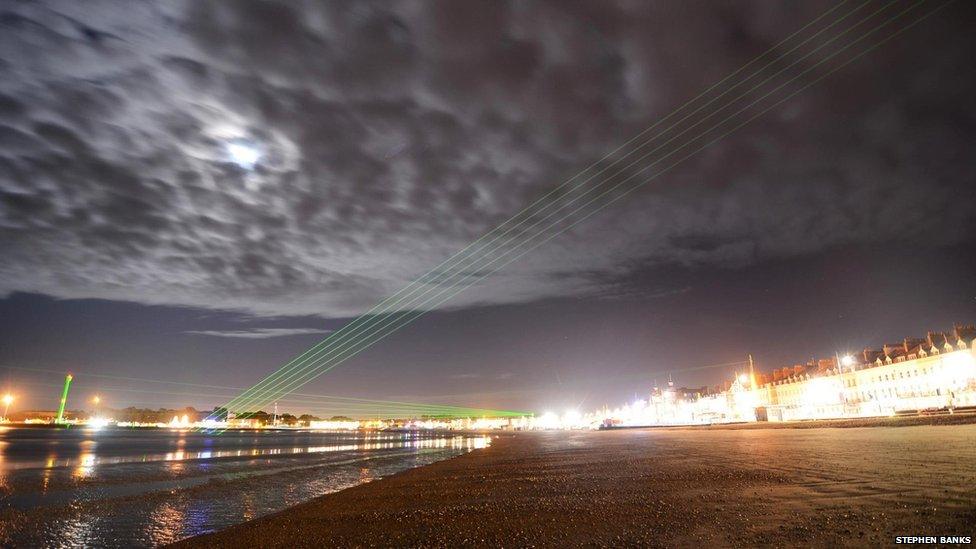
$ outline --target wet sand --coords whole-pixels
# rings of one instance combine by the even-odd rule
[[[754,546],[759,545],[856,546],[893,544],[897,535],[976,535],[976,424],[884,427],[779,429],[658,429],[591,432],[532,432],[499,434],[488,448],[335,493],[217,533],[186,540],[179,545],[190,547],[435,546],[570,546],[585,545]]]

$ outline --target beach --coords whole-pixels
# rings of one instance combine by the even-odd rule
[[[898,536],[974,536],[976,528],[976,424],[915,425],[838,428],[807,424],[801,429],[688,428],[496,433],[489,447],[334,493],[210,535],[186,539],[178,547],[443,546],[692,546],[750,546],[761,545],[854,546],[894,544]],[[935,418],[928,423],[956,423]]]

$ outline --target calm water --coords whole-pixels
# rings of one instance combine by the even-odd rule
[[[334,433],[295,431],[228,431],[218,436],[192,431],[126,429],[99,429],[0,428],[0,545],[62,547],[93,546],[152,546],[219,529],[300,503],[314,497],[453,456],[487,445],[490,439],[481,436],[418,432]]]

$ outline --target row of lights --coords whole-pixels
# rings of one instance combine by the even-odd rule
[[[577,410],[573,409],[569,409],[561,416],[551,411],[547,411],[538,418],[535,424],[539,427],[545,429],[555,429],[572,428],[582,426],[587,423],[587,418]],[[856,365],[857,362],[854,356],[850,354],[846,354],[839,358],[839,365],[846,368],[850,368]],[[752,380],[750,375],[746,373],[742,373],[736,377],[741,385],[751,384]],[[644,407],[646,403],[639,399],[632,405],[626,407],[637,410]],[[665,391],[666,396],[672,395],[669,391]]]
[[[4,406],[4,412],[2,417],[6,418],[8,414],[10,405],[13,403],[16,398],[12,393],[6,393],[2,398],[2,402]],[[101,403],[101,398],[98,394],[92,397],[91,401],[96,407]]]

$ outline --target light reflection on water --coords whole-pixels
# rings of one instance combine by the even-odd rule
[[[462,436],[406,439],[398,436],[386,436],[366,435],[367,442],[337,445],[282,448],[257,448],[229,450],[208,450],[190,451],[178,450],[161,454],[123,455],[99,456],[96,451],[97,440],[89,439],[80,441],[77,455],[62,456],[56,453],[50,453],[43,462],[30,460],[3,462],[3,446],[0,446],[0,471],[30,468],[75,467],[79,476],[87,476],[95,466],[137,462],[143,463],[157,461],[176,462],[203,459],[250,456],[271,456],[289,453],[294,454],[387,449],[408,447],[419,448],[458,448],[459,441],[464,448],[471,449],[484,448],[488,437],[468,437]],[[379,438],[391,440],[388,442],[368,442],[368,438]],[[185,444],[185,439],[181,439],[176,442],[181,446]],[[90,436],[98,436],[95,432]]]
[[[17,528],[0,524],[0,545],[55,546],[151,546],[214,530],[257,517],[330,492],[489,445],[490,437],[419,432],[331,433],[296,431],[229,432],[217,437],[204,433],[151,430],[106,429],[102,430],[6,429],[0,432],[0,512],[7,509],[24,515]]]

